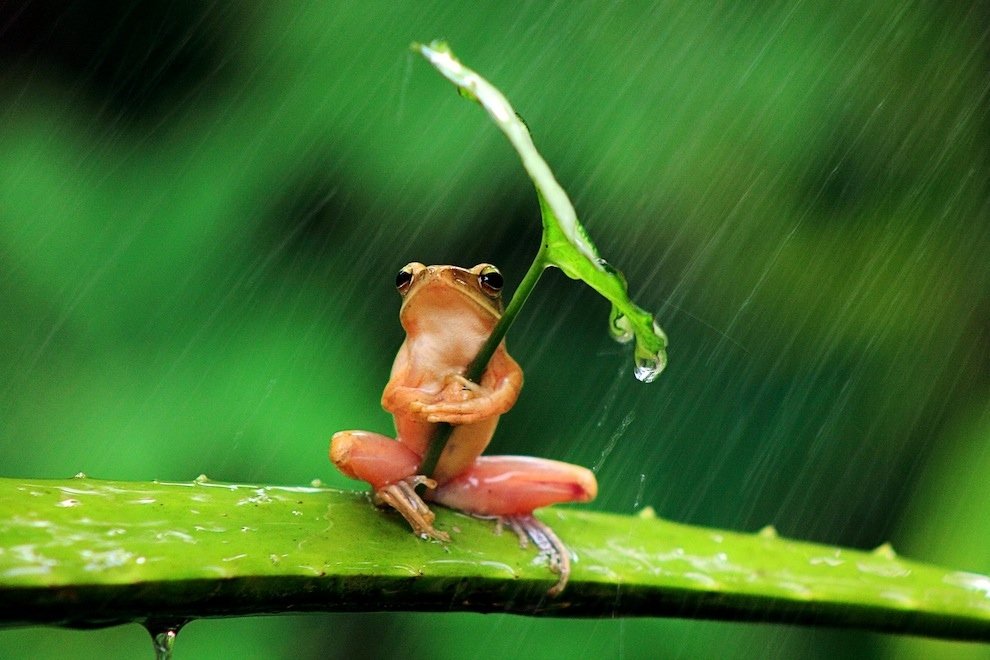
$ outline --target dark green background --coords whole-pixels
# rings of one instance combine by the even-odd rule
[[[203,472],[217,480],[357,486],[336,474],[326,459],[327,438],[339,428],[391,429],[377,402],[401,336],[392,277],[404,263],[498,263],[514,287],[535,251],[540,219],[531,186],[498,129],[407,48],[409,41],[445,37],[464,60],[499,85],[519,110],[605,257],[626,272],[635,300],[656,313],[671,339],[669,370],[650,386],[633,380],[631,352],[607,338],[605,301],[555,272],[546,277],[508,338],[528,384],[489,451],[554,457],[595,467],[602,489],[595,508],[629,513],[647,504],[674,520],[750,531],[772,522],[785,536],[869,548],[886,541],[915,558],[990,573],[990,330],[990,14],[983,3],[900,2],[698,3],[667,2],[431,3],[68,2],[43,0],[0,11],[0,475],[188,480]],[[178,657],[513,657],[868,657],[985,654],[985,648],[832,631],[676,621],[538,621],[506,616],[358,614],[193,622],[178,638]],[[136,657],[152,651],[142,629],[134,625],[98,632],[29,629],[0,632],[1,657]]]

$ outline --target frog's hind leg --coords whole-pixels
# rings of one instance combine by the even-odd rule
[[[376,505],[386,505],[393,508],[403,516],[417,535],[443,541],[449,541],[449,535],[432,527],[435,516],[414,488],[421,484],[433,489],[437,482],[416,474],[421,458],[402,443],[382,435],[363,431],[345,431],[334,434],[330,448],[330,458],[342,473],[349,477],[369,482],[374,489],[374,501]]]
[[[533,510],[553,504],[567,502],[585,502],[593,500],[597,494],[597,484],[594,474],[586,468],[554,460],[522,456],[482,456],[454,478],[440,485],[429,498],[452,508],[483,516],[530,515]]]
[[[558,581],[549,591],[550,595],[557,595],[565,588],[570,572],[570,553],[552,529],[531,514],[535,509],[561,502],[585,502],[594,499],[597,493],[597,483],[593,473],[585,468],[553,460],[519,456],[484,456],[478,458],[469,468],[438,488],[431,494],[431,499],[456,509],[481,516],[496,517],[515,532],[524,547],[531,540],[549,559],[551,570],[558,575]]]
[[[363,431],[341,431],[332,437],[329,453],[331,460],[343,474],[351,478],[369,482],[376,490],[415,474],[421,460],[419,456],[403,444],[384,435]]]

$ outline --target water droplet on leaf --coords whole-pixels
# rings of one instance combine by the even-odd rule
[[[596,264],[602,269],[612,275],[616,276],[621,279],[624,286],[626,282],[624,275],[618,270],[611,265],[608,261],[603,258],[598,258]]]
[[[776,529],[773,525],[768,524],[762,528],[757,532],[757,535],[762,538],[774,539],[778,537],[778,533]]]
[[[657,354],[643,354],[636,350],[634,376],[642,382],[647,383],[651,382],[656,379],[666,366],[667,361],[665,353],[661,352]]]

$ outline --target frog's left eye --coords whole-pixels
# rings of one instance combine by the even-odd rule
[[[504,283],[503,277],[497,268],[489,265],[482,269],[478,276],[478,282],[481,289],[488,295],[493,297],[499,295],[503,287]]]
[[[413,279],[413,273],[411,267],[407,266],[398,272],[395,282],[396,287],[400,294],[405,294],[409,289]]]

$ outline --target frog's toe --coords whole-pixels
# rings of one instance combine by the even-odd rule
[[[436,488],[436,482],[422,475],[414,475],[375,490],[374,499],[376,505],[386,505],[398,511],[412,528],[415,534],[423,538],[431,538],[438,541],[445,542],[450,541],[450,536],[446,533],[436,529],[433,525],[436,516],[415,490],[416,486],[421,484],[431,489]]]
[[[427,421],[431,423],[438,423],[442,422],[459,425],[475,423],[489,417],[488,413],[477,404],[477,400],[457,402],[443,402],[424,406],[421,412]]]
[[[551,596],[557,596],[563,591],[568,582],[570,574],[570,552],[560,539],[550,527],[532,515],[515,515],[499,517],[499,525],[506,525],[518,536],[521,547],[528,547],[528,541],[532,541],[543,555],[547,556],[550,570],[558,575],[558,581],[546,592]]]

